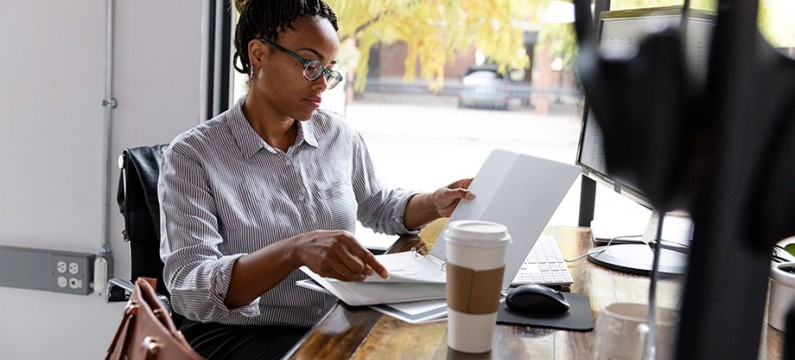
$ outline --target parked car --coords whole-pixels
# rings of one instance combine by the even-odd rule
[[[507,110],[510,102],[510,94],[509,92],[510,80],[504,77],[498,70],[497,66],[490,65],[470,66],[462,79],[458,97],[458,107],[493,108]]]

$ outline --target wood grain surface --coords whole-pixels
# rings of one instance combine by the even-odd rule
[[[493,350],[485,354],[466,354],[447,348],[447,324],[445,320],[423,324],[410,324],[379,313],[366,307],[356,308],[339,304],[293,348],[286,358],[293,359],[404,359],[408,360],[433,359],[593,359],[592,348],[593,331],[583,332],[559,330],[538,327],[511,325],[497,325]],[[597,266],[583,258],[568,264],[574,280],[572,287],[563,290],[588,296],[595,318],[603,307],[615,302],[629,302],[648,303],[649,277],[622,273]],[[555,236],[565,259],[575,259],[591,248],[590,234],[587,228],[563,227],[550,227],[544,233]],[[658,304],[663,307],[678,308],[683,278],[665,278],[658,283]],[[763,340],[759,355],[759,359],[782,359],[782,332],[764,325]],[[403,251],[424,246],[422,238],[413,236],[399,238],[389,251]]]

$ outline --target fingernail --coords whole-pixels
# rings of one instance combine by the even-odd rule
[[[470,192],[471,193],[467,193],[465,198],[468,200],[471,200],[475,198],[475,194]]]

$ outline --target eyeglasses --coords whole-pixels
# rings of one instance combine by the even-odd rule
[[[260,38],[259,40],[271,45],[272,45],[279,50],[295,58],[303,63],[304,67],[303,75],[310,82],[319,79],[322,75],[329,90],[333,88],[343,80],[342,76],[338,71],[326,69],[319,60],[309,60],[269,40]]]

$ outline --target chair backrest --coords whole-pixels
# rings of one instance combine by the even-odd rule
[[[159,256],[160,242],[160,224],[159,203],[157,195],[157,186],[162,156],[167,144],[156,145],[128,148],[123,151],[120,160],[121,171],[117,196],[120,211],[124,218],[124,239],[129,242],[131,259],[131,281],[135,282],[138,277],[157,278],[157,292],[169,296],[163,280],[163,264]]]

